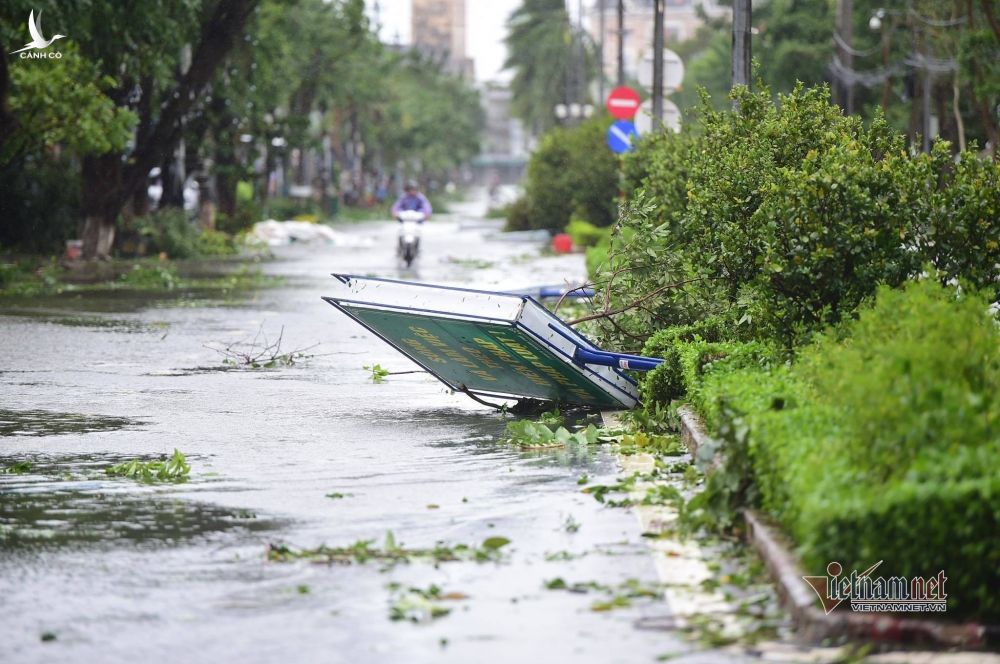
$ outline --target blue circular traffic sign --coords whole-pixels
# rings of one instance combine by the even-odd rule
[[[611,124],[607,132],[607,143],[609,147],[614,153],[619,154],[631,151],[634,143],[639,135],[637,130],[633,122],[626,120],[617,120]]]

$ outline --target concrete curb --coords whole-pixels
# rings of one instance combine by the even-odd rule
[[[762,558],[776,586],[782,602],[793,618],[797,632],[809,641],[817,642],[828,639],[847,638],[886,643],[933,644],[944,647],[980,648],[997,646],[1000,635],[1000,627],[970,623],[958,624],[881,614],[855,613],[843,610],[827,614],[819,608],[817,599],[802,578],[805,573],[794,555],[788,539],[762,515],[753,510],[746,510],[744,514],[748,528],[746,538]],[[684,405],[678,409],[681,423],[681,438],[694,456],[698,447],[709,440],[699,416],[692,407]]]

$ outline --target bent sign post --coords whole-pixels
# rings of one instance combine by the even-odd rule
[[[528,296],[335,274],[340,294],[322,299],[365,327],[454,390],[482,396],[510,399],[531,398],[562,404],[591,406],[601,408],[633,408],[639,401],[635,382],[621,368],[632,368],[636,358],[605,353]]]

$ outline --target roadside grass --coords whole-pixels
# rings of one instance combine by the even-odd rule
[[[120,290],[150,292],[199,291],[217,291],[224,295],[239,291],[250,291],[278,286],[284,283],[284,278],[265,275],[256,258],[245,261],[213,258],[176,261],[153,258],[133,259],[119,259],[99,265],[81,265],[68,268],[55,259],[23,258],[0,264],[0,298],[17,298]],[[225,267],[233,264],[239,265],[235,270]]]

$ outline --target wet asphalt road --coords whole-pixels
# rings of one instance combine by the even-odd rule
[[[385,222],[346,227],[352,246],[295,246],[279,250],[264,272],[285,277],[283,285],[244,296],[186,302],[151,294],[108,293],[35,300],[0,311],[0,464],[31,459],[35,469],[26,475],[0,475],[0,661],[7,662],[578,662],[640,662],[692,649],[672,633],[637,628],[637,623],[669,613],[663,602],[648,600],[611,612],[591,612],[591,603],[606,596],[545,590],[546,580],[655,583],[656,575],[633,514],[602,507],[576,484],[581,473],[609,481],[617,471],[613,457],[603,449],[523,453],[501,443],[505,419],[422,374],[395,376],[374,385],[362,365],[377,363],[395,372],[417,368],[321,300],[333,271],[423,280],[434,283],[504,289],[579,280],[584,274],[582,256],[542,257],[537,244],[499,241],[471,206],[455,206],[458,212],[425,226],[422,257],[413,271],[400,271],[393,256],[394,226]],[[477,544],[494,535],[511,539],[503,563],[404,564],[386,572],[376,564],[343,566],[267,562],[268,542],[307,547],[383,539],[389,530],[404,545]],[[316,346],[316,357],[292,368],[219,372],[221,356],[204,346],[252,337],[261,327],[272,338],[284,327],[283,349]],[[193,467],[189,483],[148,485],[104,476],[101,469],[124,458],[167,453],[181,449]],[[391,583],[462,593],[467,599],[448,602],[451,614],[425,625],[390,621]]]

